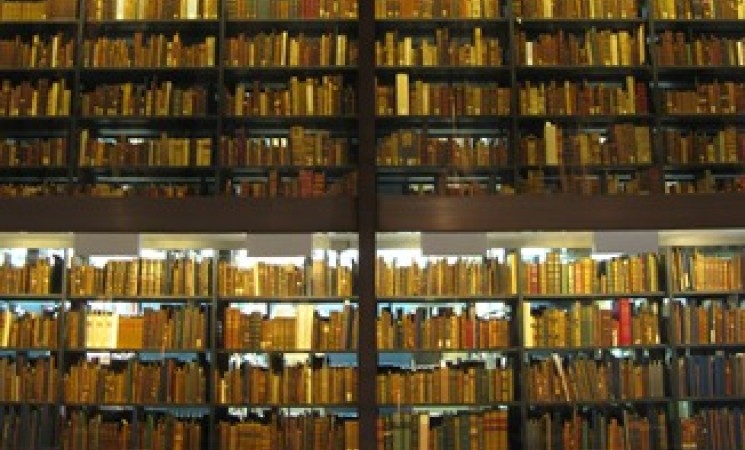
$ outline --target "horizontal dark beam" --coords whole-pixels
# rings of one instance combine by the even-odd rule
[[[506,196],[450,197],[378,196],[378,231],[517,231],[560,230],[731,228],[745,227],[745,194],[700,194],[675,196],[585,196],[563,195],[546,196],[534,195]],[[356,200],[338,197],[311,199],[251,199],[208,197],[178,199],[144,198],[33,197],[33,198],[0,198],[0,231],[54,232],[59,231],[114,232],[267,232],[357,231]]]
[[[32,197],[28,198],[0,198],[0,231],[57,232],[79,231],[98,232],[293,232],[356,231],[356,201],[350,198],[336,197],[305,199],[253,199],[209,197],[181,198],[177,199],[151,198]]]
[[[732,228],[745,227],[745,194],[720,194],[623,196],[534,195],[459,197],[379,196],[379,231],[546,231],[569,230]]]

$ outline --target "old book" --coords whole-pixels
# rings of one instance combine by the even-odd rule
[[[410,90],[409,83],[409,75],[405,73],[397,73],[395,77],[395,93],[396,115],[405,116],[410,114],[409,94]]]

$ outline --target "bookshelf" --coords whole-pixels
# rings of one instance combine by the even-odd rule
[[[146,4],[144,2],[4,1],[0,43],[27,55],[1,63],[0,75],[9,104],[19,93],[57,99],[53,116],[47,112],[50,102],[21,101],[30,112],[23,118],[10,111],[2,117],[2,207],[11,217],[18,206],[37,210],[37,196],[53,196],[71,209],[95,195],[123,201],[103,205],[107,209],[127,208],[137,218],[141,202],[160,209],[167,197],[207,197],[216,206],[230,196],[245,201],[267,198],[293,215],[303,213],[291,199],[312,197],[316,204],[333,203],[352,217],[363,183],[360,167],[365,158],[375,158],[375,185],[385,221],[399,218],[392,206],[403,193],[448,195],[407,196],[410,205],[450,210],[449,197],[497,194],[475,202],[512,210],[512,194],[562,194],[590,210],[597,201],[612,210],[619,194],[633,194],[645,213],[661,204],[673,215],[679,202],[694,209],[701,200],[692,194],[675,201],[678,193],[714,193],[733,210],[741,174],[739,153],[740,121],[726,106],[705,114],[667,108],[667,97],[693,98],[696,91],[734,91],[727,103],[737,110],[740,10],[699,2],[680,3],[624,2],[613,7],[589,0],[560,5],[545,1],[505,1],[453,2],[416,8],[408,2],[377,1],[368,6],[344,1],[305,2],[187,1]],[[411,88],[408,114],[391,114],[397,85]],[[704,50],[712,56],[667,57],[677,47]],[[547,94],[576,96],[583,101],[537,101]],[[522,229],[534,214],[515,207]],[[306,105],[309,96],[335,106]],[[189,207],[176,223],[191,222]],[[501,222],[488,219],[479,228],[492,228]],[[144,220],[135,228],[148,229]]]
[[[290,447],[306,440],[317,448],[358,449],[357,362],[358,308],[355,290],[357,249],[343,247],[350,237],[337,237],[337,251],[318,247],[308,255],[273,257],[249,256],[238,235],[216,240],[162,235],[135,256],[84,256],[73,249],[8,248],[3,250],[0,343],[4,436],[11,445],[27,445],[31,448],[132,448],[155,448],[166,443],[180,449],[229,448],[251,442],[260,435],[267,439],[261,448]],[[58,235],[50,240],[71,243],[67,237]],[[320,235],[314,239],[329,243],[330,239]],[[20,437],[23,426],[33,431]],[[203,249],[204,241],[218,246]]]
[[[358,315],[361,329],[373,330],[385,301],[404,303],[414,318],[421,303],[437,317],[451,306],[459,314],[489,303],[516,303],[515,315],[522,314],[522,303],[571,305],[569,294],[528,297],[447,296],[375,299],[376,232],[477,231],[728,228],[745,222],[740,192],[741,160],[730,152],[742,129],[738,113],[667,113],[664,94],[739,85],[738,65],[705,60],[661,61],[666,32],[683,33],[683,41],[709,45],[723,38],[736,52],[742,36],[741,16],[715,2],[683,1],[683,11],[672,13],[651,0],[616,2],[608,12],[603,2],[553,2],[549,13],[544,0],[439,2],[443,9],[413,9],[413,3],[389,0],[376,2],[268,0],[144,2],[30,1],[0,1],[0,45],[19,42],[40,54],[57,45],[72,63],[46,65],[44,57],[0,64],[0,85],[21,93],[58,81],[63,109],[69,88],[69,113],[51,116],[0,116],[0,231],[39,232],[80,231],[200,233],[351,232],[359,235]],[[76,406],[66,427],[55,420],[58,406],[9,405],[3,411],[16,429],[40,430],[55,422],[53,437],[30,433],[19,446],[45,445],[104,429],[114,437],[102,446],[127,448],[146,441],[154,432],[135,434],[136,424],[146,424],[149,430],[183,428],[190,444],[233,434],[269,440],[279,427],[330,429],[317,417],[338,406],[327,405],[304,416],[265,415],[244,427],[219,427],[218,419],[205,421],[204,409],[180,405],[181,415],[171,418],[161,404],[143,405]],[[702,423],[714,423],[726,401],[682,402],[642,398],[624,413],[571,415],[559,401],[530,402],[520,386],[513,401],[500,401],[496,412],[508,411],[508,426],[531,424],[532,436],[558,430],[572,417],[579,430],[594,429],[597,422],[617,434],[619,425],[631,421],[642,431],[662,408],[670,424],[685,418],[685,436],[672,433],[669,442],[689,444],[701,438]],[[647,112],[602,110],[581,115],[558,111],[523,114],[519,98],[557,81],[578,91],[584,87],[620,101],[644,85]],[[580,57],[544,66],[521,61],[522,36],[536,48],[562,36],[571,41],[628,39],[646,43],[638,53],[620,52],[619,64],[585,64]],[[198,114],[131,113],[111,103],[112,113],[84,114],[83,98],[99,92],[108,97],[131,89],[144,95],[194,88],[208,100]],[[256,114],[246,109],[251,95],[284,96],[325,79],[347,91],[340,96],[350,114],[311,114],[296,102],[296,114]],[[390,90],[407,79],[421,104],[425,95],[478,96],[486,112],[445,107],[446,113],[379,115],[375,85],[383,87],[390,106]],[[348,50],[322,60],[320,55],[295,64],[281,57],[270,62],[230,57],[259,42],[308,48],[327,42],[345,42]],[[593,346],[550,349],[569,362],[581,356],[596,360],[645,361],[649,352],[655,359],[672,345],[663,343],[625,348],[620,356],[604,355]],[[362,449],[376,443],[377,391],[361,389],[355,401]],[[546,352],[523,348],[521,330],[512,328],[510,346],[486,349],[519,374],[532,352],[540,363]],[[180,48],[181,56],[129,65],[108,57],[141,44],[148,48]],[[502,429],[503,417],[453,414],[432,423],[441,437],[474,423]],[[390,35],[413,55],[399,63],[380,64],[375,48]],[[379,354],[356,350],[360,384],[372,387],[378,374]],[[546,163],[545,135],[565,138],[566,161]],[[459,48],[458,57],[426,65],[438,35],[444,47]],[[638,304],[665,304],[669,288],[626,296]],[[444,364],[456,374],[485,366],[467,347],[451,353],[467,353],[469,362]],[[285,301],[297,306],[312,301],[317,310],[345,302],[345,298],[296,298]],[[613,304],[620,295],[597,294],[579,298],[581,304]],[[188,306],[194,299],[169,296],[158,299],[170,311]],[[231,352],[207,351],[190,358],[225,363]],[[109,51],[100,63],[85,55],[95,43]],[[49,358],[45,349],[14,348],[34,360]],[[376,346],[373,333],[360,333],[358,350]],[[267,349],[271,362],[303,350]],[[47,306],[62,300],[32,294],[21,298]],[[224,310],[209,301],[209,324],[218,323]],[[233,426],[241,421],[213,403],[210,407]],[[485,51],[480,63],[470,57],[477,46],[478,29]],[[414,409],[445,410],[453,404],[430,402]],[[491,408],[463,402],[454,409],[474,411]],[[693,356],[716,356],[712,347],[693,350]],[[393,360],[410,351],[387,349],[385,354]],[[716,344],[727,353],[736,353],[739,344]],[[686,296],[707,306],[709,300],[688,291]],[[242,91],[241,115],[230,112]],[[351,349],[324,351],[336,360]],[[347,430],[335,429],[327,434],[336,442]],[[266,311],[275,311],[281,302],[268,298]],[[691,353],[682,343],[677,354],[684,359]],[[179,349],[166,351],[168,359],[178,360]],[[113,303],[139,303],[125,295]],[[600,409],[611,401],[585,402]],[[76,350],[56,362],[85,354]],[[148,361],[152,352],[133,348]],[[426,420],[400,414],[396,420]],[[307,405],[293,404],[285,409],[304,410]],[[395,411],[395,403],[386,401],[386,412]],[[549,413],[562,410],[556,421]]]
[[[363,412],[374,416],[375,448],[423,448],[426,442],[445,447],[459,441],[499,448],[551,448],[555,445],[589,448],[635,442],[653,449],[711,449],[740,438],[726,430],[739,419],[743,340],[740,332],[743,241],[741,230],[659,232],[659,251],[627,254],[594,252],[591,233],[491,233],[482,254],[430,251],[418,233],[378,233],[373,324],[374,351],[361,351],[362,330],[357,235],[316,233],[310,253],[297,256],[266,256],[242,234],[205,235],[143,234],[137,256],[84,256],[76,251],[69,234],[5,236],[0,279],[0,374],[7,388],[0,395],[5,433],[10,441],[36,448],[62,444],[74,449],[83,435],[97,448],[149,448],[159,442],[183,442],[184,449],[227,448],[258,439],[265,448],[306,440],[312,448],[361,449]],[[360,355],[374,354],[372,402],[361,396],[363,380],[370,375]],[[22,438],[12,432],[20,426],[33,431]]]
[[[516,324],[517,304],[517,258],[514,252],[459,257],[429,256],[380,247],[376,266],[378,371],[377,376],[378,432],[378,448],[448,448],[460,439],[468,441],[467,445],[483,445],[489,448],[505,448],[509,445],[519,445],[520,437],[507,433],[508,427],[518,424],[519,412],[518,378],[519,350]]]

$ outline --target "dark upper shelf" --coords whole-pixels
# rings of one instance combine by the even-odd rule
[[[356,201],[348,197],[252,199],[228,197],[200,197],[171,199],[138,197],[117,198],[65,197],[44,197],[16,198],[0,197],[0,231],[101,231],[206,232],[266,232],[353,231],[356,227]]]
[[[638,229],[726,228],[745,223],[745,195],[737,193],[715,194],[620,196],[586,196],[570,194],[541,195],[531,194],[504,196],[448,197],[420,196],[379,196],[378,231],[386,232],[401,231],[483,231],[558,230]]]
[[[585,196],[569,194],[460,197],[379,196],[377,230],[386,232],[399,231],[480,231],[634,229],[722,228],[745,223],[745,195],[735,193],[714,194],[624,196]],[[177,199],[135,197],[118,198],[59,197],[0,198],[0,231],[113,231],[170,232],[261,232],[356,231],[356,200],[347,197],[252,199],[225,197],[196,197]]]

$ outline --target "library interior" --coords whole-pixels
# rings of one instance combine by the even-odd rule
[[[0,0],[0,450],[745,450],[745,0]]]

